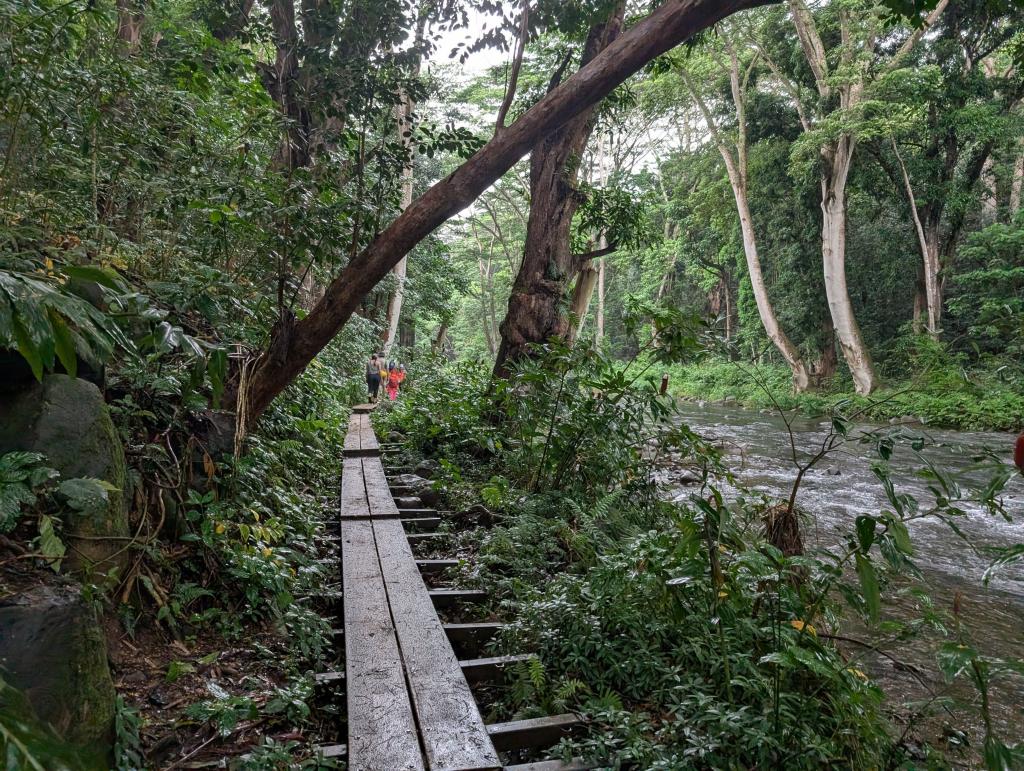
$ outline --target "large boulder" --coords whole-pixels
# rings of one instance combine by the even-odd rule
[[[48,465],[58,470],[62,479],[86,477],[104,480],[116,489],[109,491],[107,505],[86,515],[68,515],[64,530],[65,537],[74,548],[69,548],[67,565],[72,571],[105,573],[116,565],[123,569],[127,555],[123,541],[102,539],[129,537],[127,475],[123,448],[100,390],[93,383],[65,375],[55,374],[23,390],[0,397],[0,454],[16,450],[39,452],[46,456]]]
[[[53,727],[61,737],[81,748],[85,756],[104,756],[108,752],[113,728],[115,704],[115,691],[108,665],[105,637],[92,604],[83,597],[80,584],[52,575],[47,581],[0,600],[0,670],[8,683],[24,693],[36,716]]]

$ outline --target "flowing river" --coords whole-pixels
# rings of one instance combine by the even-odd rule
[[[938,611],[950,613],[957,593],[960,597],[962,627],[975,647],[986,656],[1024,659],[1024,561],[1001,570],[985,588],[982,579],[991,559],[975,551],[946,524],[935,520],[919,520],[910,524],[915,563],[923,574],[923,582]],[[791,454],[789,434],[782,417],[725,405],[687,402],[680,405],[684,421],[697,432],[723,449],[728,464],[747,489],[764,493],[775,499],[788,498],[796,473]],[[814,519],[803,524],[806,551],[844,544],[858,514],[892,510],[880,481],[871,472],[871,462],[878,457],[874,445],[849,442],[820,461],[803,479],[796,505]],[[977,701],[977,693],[966,683],[949,686],[943,681],[935,662],[935,636],[886,646],[897,661],[849,647],[846,652],[860,657],[890,695],[898,700],[927,701],[934,694],[946,694],[965,701]],[[1006,433],[960,432],[915,425],[905,427],[927,439],[921,454],[941,469],[980,481],[972,459],[987,447],[1009,463],[1014,437]],[[968,515],[957,519],[962,532],[977,546],[1003,547],[1024,543],[1024,480],[1016,474],[1001,496],[1014,521],[991,516],[978,507],[963,506]],[[1024,689],[1018,680],[999,683],[993,690],[995,723],[1007,739],[1024,741]],[[925,510],[935,500],[918,472],[924,465],[908,445],[897,444],[890,461],[896,493],[911,493]],[[791,423],[802,463],[820,447],[831,423],[826,419],[792,416]],[[920,602],[905,592],[884,606],[887,617],[907,619],[920,614]],[[941,714],[932,721],[938,731],[959,721]],[[871,634],[853,622],[844,632],[867,640]],[[980,721],[967,710],[956,716],[977,730]],[[892,426],[863,424],[857,430],[888,430]],[[677,497],[686,498],[694,489],[682,487]]]

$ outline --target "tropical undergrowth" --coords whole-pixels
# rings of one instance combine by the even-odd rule
[[[576,710],[591,720],[585,736],[563,743],[562,751],[618,768],[781,768],[943,766],[954,749],[915,732],[921,717],[945,701],[896,706],[900,694],[887,694],[864,670],[863,650],[927,633],[938,637],[943,671],[951,680],[982,672],[981,688],[1009,675],[1018,664],[988,659],[975,650],[963,628],[922,600],[917,618],[898,617],[887,611],[890,594],[904,590],[916,572],[908,522],[925,517],[955,520],[969,500],[1004,516],[999,494],[1010,473],[996,463],[988,490],[958,488],[941,471],[931,470],[939,500],[932,506],[898,493],[889,480],[887,466],[895,441],[919,442],[904,432],[851,435],[848,421],[835,417],[833,449],[851,441],[874,444],[876,472],[888,492],[891,507],[859,516],[831,547],[810,554],[767,536],[765,525],[780,505],[739,489],[715,449],[681,423],[672,398],[659,396],[656,381],[668,359],[697,347],[697,336],[685,336],[653,352],[653,362],[623,365],[593,352],[552,345],[519,365],[507,382],[488,383],[481,366],[420,367],[402,401],[376,417],[380,429],[401,432],[412,455],[439,459],[438,482],[456,508],[482,503],[496,525],[460,536],[476,552],[459,577],[490,590],[494,611],[511,624],[495,649],[538,654],[490,709],[497,720]],[[664,461],[691,466],[700,481],[691,495],[669,503],[659,474]],[[1019,762],[1021,755],[990,730],[977,737],[976,751],[993,769]],[[839,644],[845,622],[853,618],[870,631],[852,647]]]

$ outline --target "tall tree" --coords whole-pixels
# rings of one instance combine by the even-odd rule
[[[553,336],[570,338],[569,319],[564,310],[566,292],[570,281],[595,254],[577,255],[572,253],[571,232],[573,218],[581,202],[581,192],[577,186],[579,167],[595,123],[596,102],[581,110],[557,129],[541,139],[532,151],[530,162],[530,208],[523,259],[510,296],[506,315],[501,325],[501,342],[495,359],[494,374],[500,377],[507,375],[509,364],[525,355],[530,345],[543,342]],[[624,2],[617,2],[606,17],[592,24],[587,32],[580,60],[581,71],[620,35],[625,7]],[[558,87],[562,74],[560,67],[552,77],[548,88],[549,94]]]
[[[838,40],[831,50],[827,49],[816,17],[804,0],[787,0],[791,19],[812,79],[816,100],[807,99],[796,76],[785,75],[779,63],[766,56],[766,62],[792,97],[800,116],[808,144],[817,148],[822,216],[821,246],[826,295],[835,331],[858,393],[870,394],[878,383],[873,361],[858,324],[847,286],[846,264],[847,186],[858,137],[854,126],[869,82],[879,71],[896,66],[909,52],[949,1],[941,0],[923,23],[908,34],[893,55],[887,57],[879,44],[886,32],[896,33],[900,30],[884,30],[885,9],[871,2],[837,3],[819,11],[819,17],[828,16],[839,32]]]
[[[994,192],[983,175],[992,165],[992,153],[1005,136],[1015,136],[1013,111],[1024,91],[1024,82],[1007,55],[997,64],[997,54],[1024,21],[1024,12],[1014,8],[994,12],[987,3],[976,0],[949,5],[935,24],[936,35],[922,51],[913,68],[894,71],[878,94],[895,102],[901,115],[886,143],[874,146],[875,155],[897,188],[904,192],[922,260],[914,298],[914,328],[937,338],[941,331],[945,286],[967,218],[978,199],[970,193],[982,181],[982,217],[990,222],[996,212],[985,213],[986,206],[995,206]]]
[[[238,401],[247,417],[257,417],[340,330],[365,297],[389,270],[421,240],[458,211],[462,210],[547,134],[599,101],[648,62],[732,13],[765,4],[766,0],[667,0],[588,63],[496,135],[453,173],[430,188],[353,258],[327,289],[321,301],[301,320],[283,318],[274,328],[268,346],[249,369]]]
[[[737,41],[731,29],[722,28],[707,52],[707,57],[728,80],[735,126],[731,132],[720,126],[706,100],[696,76],[689,73],[685,67],[680,72],[682,79],[705,119],[709,132],[722,157],[736,203],[748,273],[759,316],[766,333],[790,368],[794,391],[799,392],[807,391],[811,383],[808,370],[799,351],[782,328],[770,299],[762,270],[757,244],[757,238],[749,204],[749,178],[747,158],[748,146],[746,113],[750,80],[758,64],[758,55],[749,55],[742,63]]]

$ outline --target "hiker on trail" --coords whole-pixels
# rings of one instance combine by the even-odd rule
[[[389,374],[387,384],[387,391],[389,399],[393,402],[397,397],[399,387],[405,377],[404,367],[400,368],[394,361],[389,366]]]
[[[376,402],[381,383],[380,368],[378,361],[378,357],[375,352],[371,357],[366,366],[366,380],[369,393],[369,400],[371,404]]]

